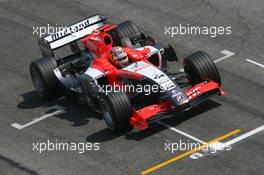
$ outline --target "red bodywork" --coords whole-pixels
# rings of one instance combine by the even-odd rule
[[[136,126],[139,130],[143,130],[147,128],[149,123],[146,121],[150,118],[156,115],[158,115],[162,113],[177,111],[178,108],[174,106],[168,101],[161,101],[160,103],[149,106],[147,106],[139,110],[135,110],[130,123],[134,126]],[[216,90],[218,89],[221,95],[224,95],[224,93],[221,89],[219,85],[213,81],[208,81],[210,82],[205,81],[196,85],[185,91],[185,95],[187,96],[190,101],[192,101],[196,99],[201,96],[201,95],[211,91]]]
[[[132,74],[131,72],[116,68],[109,60],[110,56],[110,51],[113,46],[113,40],[109,34],[107,32],[111,30],[117,26],[113,25],[115,26],[109,26],[111,25],[107,24],[97,30],[96,30],[91,34],[82,39],[82,42],[84,45],[86,47],[95,54],[97,58],[93,60],[92,64],[91,62],[91,67],[95,68],[105,73],[106,76],[111,86],[112,85],[118,85],[122,86],[122,83],[118,81],[116,77],[119,77],[131,79],[136,79],[134,80],[140,79],[142,75],[135,73]],[[144,51],[135,50],[128,48],[124,48],[131,62],[132,61],[143,61],[147,62],[148,57],[147,55],[150,51],[148,48],[143,50]]]
[[[131,73],[131,72],[116,68],[109,60],[110,55],[110,51],[113,46],[113,40],[107,32],[111,30],[117,26],[115,25],[112,26],[107,24],[95,31],[91,34],[82,39],[83,45],[95,54],[97,58],[91,63],[91,67],[95,68],[105,73],[108,80],[111,85],[120,85],[122,88],[122,83],[118,81],[116,77],[120,77],[124,78],[138,80],[143,76],[135,72]],[[131,125],[136,126],[139,130],[143,130],[147,128],[149,123],[148,120],[149,119],[160,114],[165,113],[177,111],[178,107],[172,105],[170,101],[161,101],[157,103],[149,106],[146,106],[138,110],[135,109],[130,121]],[[213,91],[217,91],[220,95],[224,95],[224,93],[221,89],[219,85],[215,82],[211,80],[205,80],[205,81],[195,85],[184,92],[188,98],[189,102],[193,101],[197,99],[204,94]],[[152,64],[148,62],[148,54],[150,51],[149,49],[145,49],[141,51],[128,48],[124,48],[127,53],[130,60],[133,61],[143,61]]]

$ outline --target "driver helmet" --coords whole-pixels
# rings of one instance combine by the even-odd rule
[[[129,63],[129,60],[127,54],[122,47],[118,46],[116,46],[112,48],[110,52],[110,60],[115,66],[119,67],[123,67]]]

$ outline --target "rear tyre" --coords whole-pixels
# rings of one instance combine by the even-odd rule
[[[59,86],[59,82],[53,71],[57,66],[57,65],[56,61],[52,58],[48,57],[44,57],[32,62],[30,65],[30,72],[31,78],[37,93],[41,98],[46,99],[52,99],[58,97],[59,97],[59,90],[58,92]]]
[[[130,123],[130,119],[133,113],[132,106],[128,97],[124,92],[111,92],[104,96],[101,100],[101,112],[103,116],[103,118],[110,129],[117,133],[130,131],[133,127]]]
[[[184,69],[185,72],[189,74],[189,79],[192,84],[198,83],[203,81],[204,80],[209,79],[214,81],[220,85],[221,85],[221,78],[218,70],[216,66],[211,58],[206,52],[202,51],[198,51],[185,58],[183,63]]]
[[[122,45],[121,40],[121,38],[125,38],[133,36],[138,33],[140,33],[140,30],[139,29],[132,21],[128,20],[129,21],[125,21],[119,24],[115,30],[112,34],[112,38],[113,38],[115,44],[120,46]]]
[[[131,21],[129,20],[127,21],[125,21],[119,24],[117,28],[117,30],[121,38],[129,37],[134,35],[140,32],[139,28]]]

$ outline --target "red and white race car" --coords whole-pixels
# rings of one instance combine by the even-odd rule
[[[154,39],[142,33],[136,25],[130,21],[126,21],[116,25],[111,25],[106,23],[106,18],[101,15],[94,15],[70,26],[56,33],[44,36],[38,40],[43,57],[30,63],[30,72],[35,89],[39,96],[45,99],[49,99],[61,96],[66,92],[70,92],[76,95],[80,101],[84,103],[90,108],[100,112],[109,128],[117,132],[131,130],[134,126],[140,130],[144,130],[152,123],[158,120],[165,118],[172,113],[179,113],[195,107],[200,103],[212,96],[216,94],[223,95],[221,88],[221,79],[218,71],[214,63],[206,52],[202,51],[198,51],[185,58],[183,64],[184,72],[167,73],[167,61],[178,61],[175,50],[169,45],[164,47]],[[122,46],[126,53],[129,59],[129,64],[121,68],[115,66],[110,60],[110,50],[116,46]],[[64,57],[60,57],[56,59],[53,51],[66,45],[69,45],[73,54]]]

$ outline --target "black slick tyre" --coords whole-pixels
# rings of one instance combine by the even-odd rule
[[[123,92],[110,92],[103,96],[100,103],[101,105],[101,112],[103,116],[103,118],[110,129],[114,131],[115,133],[126,132],[130,131],[133,127],[130,123],[130,119],[133,113],[132,106],[130,101],[127,95]]]
[[[188,73],[190,82],[193,84],[201,82],[207,79],[212,80],[221,85],[221,78],[218,70],[215,64],[211,58],[206,52],[202,51],[197,51],[184,59],[183,63],[184,69],[185,72]]]
[[[53,71],[57,66],[56,62],[53,58],[47,57],[43,57],[39,59],[34,61],[30,64],[30,72],[31,78],[37,93],[41,98],[46,99],[53,99],[60,96],[60,94],[58,90],[59,88],[59,82]]]

